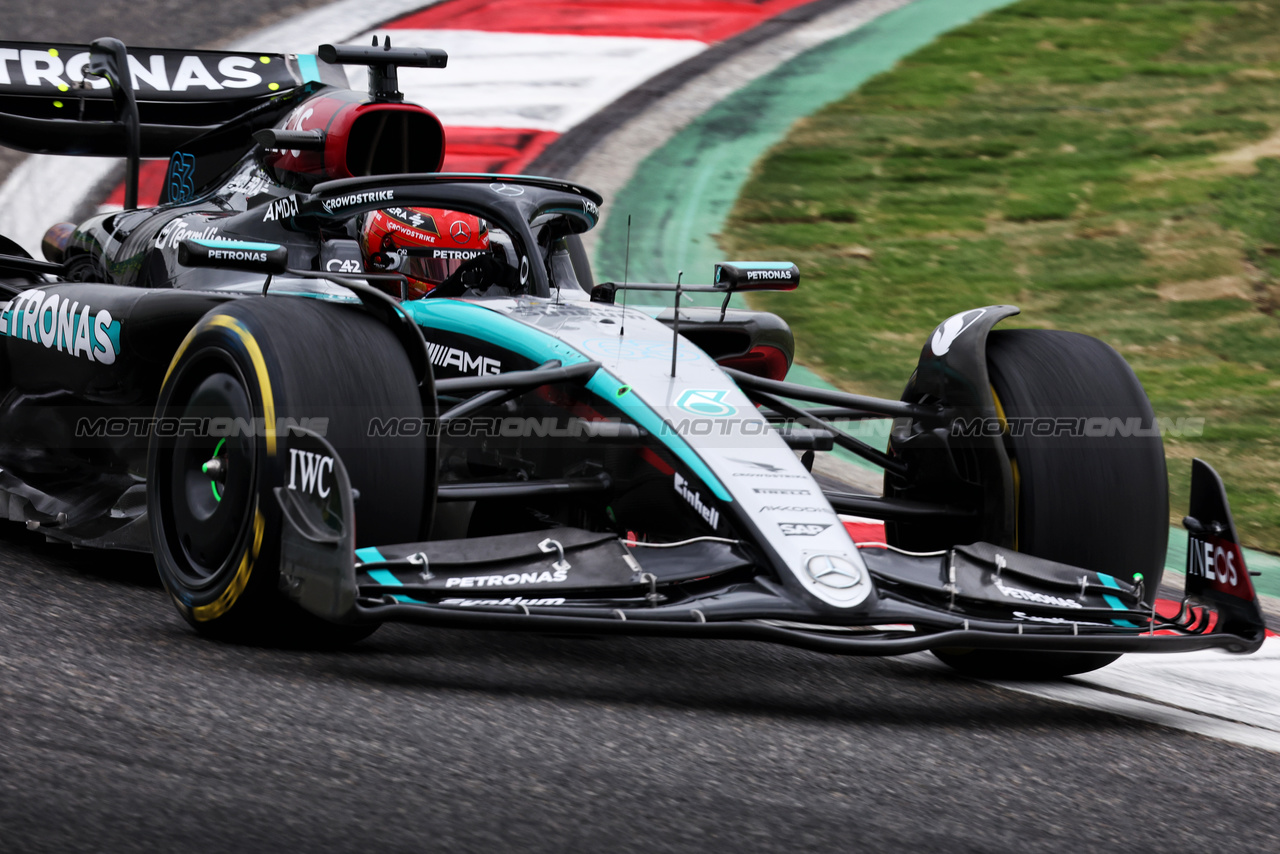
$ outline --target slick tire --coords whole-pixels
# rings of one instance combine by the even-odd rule
[[[231,300],[203,317],[178,348],[163,382],[156,409],[157,421],[149,446],[147,491],[150,528],[160,579],[184,618],[201,634],[237,642],[314,646],[348,643],[373,633],[369,626],[339,626],[316,618],[294,605],[278,590],[282,515],[272,489],[298,476],[299,462],[291,457],[289,423],[299,423],[321,434],[335,447],[359,496],[356,505],[357,546],[415,541],[422,526],[428,455],[422,437],[370,436],[370,419],[396,417],[421,419],[423,411],[411,366],[395,336],[375,319],[352,307],[291,296],[270,296]]]
[[[1006,431],[1006,445],[1014,470],[1016,497],[1016,546],[1019,551],[1127,579],[1141,573],[1147,605],[1153,603],[1162,574],[1168,535],[1168,487],[1162,439],[1152,428],[1154,413],[1142,386],[1124,359],[1104,342],[1081,334],[1052,330],[1004,330],[991,332],[986,350],[991,384],[1007,424],[1024,426]],[[1113,662],[1119,655],[951,649],[934,652],[943,662],[967,674],[988,678],[1045,679],[1087,672]],[[1144,429],[1105,436],[1032,435],[1030,418],[1116,419],[1127,426],[1136,417]]]

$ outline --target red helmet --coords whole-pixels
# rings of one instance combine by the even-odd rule
[[[476,216],[449,210],[429,208],[389,208],[368,213],[360,227],[359,241],[366,269],[371,272],[392,271],[403,273],[410,279],[409,298],[417,298],[427,295],[465,264],[490,250],[487,224]]]

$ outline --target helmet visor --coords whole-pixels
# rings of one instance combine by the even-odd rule
[[[437,287],[468,262],[490,252],[486,249],[459,249],[413,248],[404,250],[405,256],[399,270],[410,277]]]

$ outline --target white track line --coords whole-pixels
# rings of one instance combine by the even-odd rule
[[[461,30],[376,29],[377,35],[390,35],[393,45],[442,48],[450,54],[447,74],[435,69],[401,69],[399,79],[408,100],[423,104],[449,126],[520,128],[565,132],[649,78],[707,49],[706,42],[683,39],[658,39]],[[367,72],[354,69],[355,88],[363,88]]]
[[[1006,690],[1131,718],[1248,747],[1280,753],[1280,638],[1268,638],[1259,652],[1245,657],[1212,650],[1173,654],[1129,654],[1100,670],[1056,682],[982,681]],[[896,660],[922,669],[954,672],[929,653],[912,653]]]
[[[1214,651],[1169,655],[1129,655],[1100,670],[1056,683],[1034,685],[1004,682],[994,683],[1001,687],[1054,700],[1108,711],[1248,746],[1280,753],[1280,638],[1268,638],[1259,652],[1244,657]]]

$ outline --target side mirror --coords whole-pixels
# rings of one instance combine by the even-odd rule
[[[234,241],[219,241],[186,239],[179,245],[178,262],[184,266],[236,270],[270,275],[286,272],[288,263],[288,249],[280,244]]]
[[[799,278],[799,269],[793,262],[723,262],[715,265],[713,285],[716,289],[728,291],[790,291],[798,288]]]

